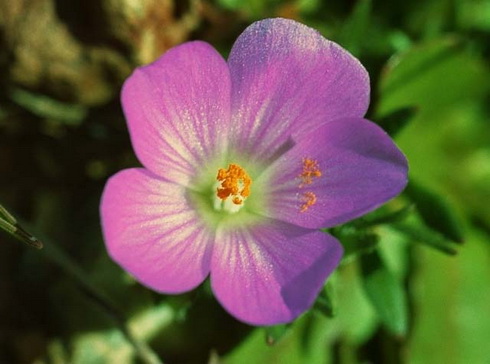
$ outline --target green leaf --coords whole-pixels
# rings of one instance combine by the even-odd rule
[[[415,255],[417,260],[417,273],[411,277],[411,283],[413,290],[417,318],[415,329],[411,332],[410,343],[407,348],[410,352],[410,363],[487,363],[490,356],[490,347],[488,343],[490,323],[490,315],[486,314],[490,305],[490,289],[488,289],[488,279],[490,272],[489,237],[475,230],[469,229],[466,239],[468,243],[461,251],[457,259],[451,259],[427,249],[421,250]],[[432,350],[438,347],[445,350]]]
[[[344,249],[344,255],[348,256],[360,254],[367,252],[373,249],[377,246],[378,242],[378,236],[374,233],[369,231],[363,230],[358,229],[353,226],[349,225],[344,225],[328,230],[332,235],[339,239]]]
[[[384,212],[385,210],[381,208],[369,214],[355,220],[349,223],[353,226],[358,229],[364,229],[370,227],[377,226],[375,225],[389,224],[404,221],[413,211],[413,205],[410,204],[403,207],[393,211]],[[379,211],[383,210],[383,212]]]
[[[40,117],[52,119],[63,122],[69,125],[79,125],[86,116],[87,114],[87,109],[79,105],[64,103],[41,94],[37,94],[16,88],[11,90],[10,91],[10,97],[15,103],[36,115]]]
[[[417,111],[417,107],[404,107],[389,113],[389,114],[378,119],[378,125],[384,129],[389,135],[393,137],[399,132],[412,120],[415,115]]]
[[[299,364],[305,363],[312,364],[322,364],[327,362],[331,354],[330,346],[335,339],[335,326],[326,324],[326,319],[318,315],[314,315],[304,314],[292,323],[286,334],[281,337],[273,346],[269,346],[264,343],[264,329],[255,329],[246,337],[244,341],[222,357],[222,364],[276,363]],[[304,344],[305,336],[305,330],[308,331],[307,337],[308,342]]]
[[[304,13],[311,14],[315,12],[317,12],[321,5],[321,0],[297,0],[297,6],[301,13],[306,14]]]
[[[365,291],[377,313],[381,321],[387,329],[395,335],[404,336],[407,331],[407,305],[405,293],[401,283],[396,278],[387,268],[376,250],[368,254],[361,256],[361,265],[363,276],[363,286]]]
[[[457,103],[484,95],[488,84],[488,77],[485,73],[485,69],[478,58],[472,53],[463,40],[454,36],[448,36],[434,41],[416,45],[409,50],[393,57],[383,70],[379,84],[380,103],[377,108],[380,115],[405,107],[420,107],[419,115],[440,114],[440,109],[450,107]]]
[[[224,8],[235,11],[240,11],[246,14],[246,16],[253,18],[262,18],[272,13],[273,9],[281,2],[278,0],[247,0],[243,1],[237,0],[218,0],[219,5]]]
[[[490,32],[490,2],[485,0],[477,1],[470,1],[458,0],[459,14],[459,19],[461,26],[465,29],[474,29],[482,31],[482,35],[486,33]]]
[[[238,10],[242,5],[243,1],[239,0],[218,0],[219,5],[226,9],[233,10]]]
[[[396,96],[398,92],[406,92],[407,87],[414,85],[417,89],[425,86],[424,83],[429,83],[429,87],[434,80],[425,81],[428,77],[432,78],[436,72],[439,73],[446,67],[446,63],[460,55],[461,51],[461,42],[456,39],[448,39],[437,41],[429,44],[415,47],[405,53],[400,55],[389,63],[382,76],[381,83],[381,92],[392,98],[393,92]]]
[[[326,316],[332,318],[335,316],[334,307],[332,299],[330,293],[328,289],[328,283],[321,291],[316,301],[315,300],[314,309],[315,309],[319,311]]]
[[[369,26],[372,8],[372,4],[371,0],[361,0],[356,2],[356,4],[350,17],[345,23],[341,36],[339,40],[341,44],[353,54],[357,56],[361,51],[362,47],[366,42],[366,36]]]
[[[463,236],[461,224],[447,202],[443,197],[419,184],[412,180],[408,185],[405,191],[410,199],[415,203],[416,208],[425,224],[432,229],[440,233],[445,237],[455,242],[459,243],[463,242]]]
[[[282,324],[280,325],[270,326],[265,328],[265,335],[266,343],[269,345],[273,345],[277,343],[289,330],[290,326],[289,324]]]
[[[421,224],[416,226],[405,224],[400,223],[398,224],[393,224],[392,227],[403,234],[411,241],[417,243],[421,243],[436,249],[444,253],[449,255],[453,255],[458,254],[454,244],[447,240],[440,234],[435,231],[428,228]]]

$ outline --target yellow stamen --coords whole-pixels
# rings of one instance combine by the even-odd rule
[[[221,200],[226,200],[229,196],[233,197],[231,201],[236,205],[239,205],[243,203],[244,199],[250,195],[250,187],[252,183],[252,180],[244,169],[237,164],[229,164],[228,169],[218,169],[217,180],[221,183],[221,187],[218,187],[216,193]]]
[[[302,201],[305,202],[301,205],[300,212],[306,212],[308,209],[310,207],[316,203],[317,199],[316,195],[313,192],[309,191],[304,193],[303,192]]]
[[[303,158],[303,168],[302,172],[299,176],[302,180],[301,184],[299,186],[300,188],[313,183],[314,178],[319,178],[322,174],[322,173],[319,168],[318,161],[307,158]]]

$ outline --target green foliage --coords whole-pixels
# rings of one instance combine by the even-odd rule
[[[243,12],[248,18],[252,19],[256,19],[269,16],[275,7],[282,2],[279,0],[247,0],[243,1],[237,0],[218,0],[219,5],[225,9]]]
[[[343,46],[356,56],[359,56],[365,41],[365,35],[369,28],[372,9],[372,0],[359,0],[356,4],[351,14],[344,24],[339,41]]]
[[[407,308],[407,302],[404,289],[401,284],[385,265],[377,252],[373,252],[361,256],[361,263],[363,278],[363,286],[381,321],[388,330],[395,335],[400,336],[406,335],[408,327]]]
[[[449,206],[445,199],[433,192],[427,189],[413,181],[411,181],[407,187],[406,191],[408,196],[414,203],[421,217],[427,226],[437,231],[452,241],[461,243],[463,240],[463,235],[461,225],[454,213]]]
[[[267,327],[265,329],[265,337],[266,343],[269,345],[273,345],[277,343],[288,331],[290,325],[282,324],[284,325],[278,325]]]
[[[327,284],[322,290],[319,295],[315,303],[313,308],[324,314],[326,316],[331,318],[335,316],[335,310],[333,300],[329,289],[329,285]]]
[[[0,227],[9,232],[0,236],[0,279],[2,283],[0,326],[4,330],[0,346],[0,362],[89,363],[221,362],[226,363],[356,363],[367,362],[454,363],[483,363],[489,358],[490,318],[484,314],[490,306],[490,291],[487,287],[490,274],[490,109],[488,105],[490,98],[490,2],[486,0],[436,0],[404,2],[361,0],[356,1],[282,0],[219,0],[202,2],[199,23],[191,38],[203,39],[228,51],[236,34],[249,23],[262,17],[289,16],[314,27],[358,56],[370,73],[373,103],[368,116],[391,135],[409,159],[411,182],[402,196],[364,217],[326,231],[341,240],[346,256],[310,310],[292,324],[257,329],[234,321],[215,301],[207,284],[188,294],[169,297],[156,294],[139,285],[108,258],[99,227],[98,202],[105,179],[119,169],[136,165],[117,99],[97,107],[58,99],[42,89],[30,89],[28,77],[23,85],[13,83],[9,77],[0,77],[0,201],[10,206],[8,214],[0,210]],[[10,241],[19,231],[18,217],[26,230],[42,239],[46,246],[40,251]],[[103,38],[80,39],[95,49],[104,42],[114,43],[124,53],[130,50],[127,41],[110,32]],[[23,54],[0,54],[0,62],[5,70],[10,60]],[[93,85],[113,84],[111,72]],[[78,29],[64,25],[60,34],[71,33],[76,37]],[[179,17],[187,10],[179,5],[172,16]],[[94,89],[94,94],[111,95],[104,89]],[[76,59],[91,58],[91,52],[79,54]]]
[[[390,136],[395,137],[411,120],[415,115],[418,110],[414,107],[403,107],[392,112],[385,116],[377,119],[378,123]]]
[[[418,107],[423,117],[436,113],[444,106],[459,103],[483,96],[488,88],[488,72],[483,69],[478,57],[472,54],[462,39],[448,36],[440,39],[415,46],[410,50],[392,59],[385,69],[380,84],[381,101],[378,112],[382,114],[393,111],[402,107]]]
[[[20,89],[12,89],[10,92],[10,97],[15,103],[36,115],[40,117],[54,120],[74,126],[79,125],[87,115],[87,110],[85,107],[75,104],[66,104],[41,94],[36,94]]]

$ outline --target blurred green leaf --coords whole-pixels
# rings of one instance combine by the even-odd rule
[[[247,0],[243,1],[235,0],[218,0],[219,5],[226,9],[244,12],[249,17],[258,19],[267,16],[271,11],[281,0]]]
[[[334,305],[328,288],[329,284],[327,283],[322,290],[321,290],[319,295],[316,300],[313,308],[319,311],[326,316],[332,318],[335,314],[334,309]]]
[[[407,125],[409,121],[413,118],[417,111],[417,107],[404,107],[394,111],[385,116],[378,118],[378,125],[384,129],[389,135],[393,137]]]
[[[91,363],[98,364],[114,363],[129,364],[133,358],[133,351],[130,346],[128,346],[123,335],[116,329],[99,332],[89,332],[78,335],[72,342],[72,354],[70,363],[77,364]]]
[[[490,1],[486,0],[474,0],[470,1],[466,0],[455,0],[456,3],[459,10],[458,14],[459,16],[459,22],[462,28],[467,29],[476,29],[484,31],[490,31]]]
[[[317,11],[321,4],[321,0],[297,0],[297,5],[299,9],[302,13],[312,13],[316,11]]]
[[[404,107],[419,107],[421,112],[437,110],[444,105],[448,105],[452,103],[470,99],[483,94],[488,86],[488,76],[485,76],[483,66],[462,40],[456,37],[447,37],[423,44],[416,45],[410,50],[392,58],[384,70],[380,82],[380,104],[377,112],[382,115]]]
[[[235,10],[239,9],[242,5],[243,1],[239,0],[218,0],[219,5],[226,9]]]
[[[332,319],[328,319],[326,325],[331,325],[331,322],[336,323],[340,329],[343,335],[349,343],[360,345],[371,337],[379,323],[379,319],[364,289],[358,259],[343,262],[336,272],[330,279],[335,288],[336,310],[336,316]]]
[[[222,358],[222,364],[278,363],[297,364],[309,363],[307,364],[323,364],[327,361],[331,354],[330,346],[335,339],[335,327],[332,327],[331,321],[320,315],[313,315],[305,314],[293,322],[285,335],[272,346],[266,345],[264,341],[264,329],[255,329],[239,346]],[[305,343],[305,334],[306,334],[308,342]]]
[[[10,97],[15,103],[40,117],[56,120],[71,125],[79,125],[86,116],[87,114],[87,109],[79,105],[63,103],[47,96],[26,91],[18,88],[10,89]]]
[[[399,92],[405,88],[414,84],[422,88],[425,78],[432,76],[431,73],[437,72],[439,67],[443,67],[446,62],[456,56],[461,52],[461,41],[453,38],[449,38],[436,42],[432,42],[425,45],[419,45],[393,59],[388,65],[381,83],[382,92],[388,94]]]
[[[412,42],[409,36],[404,32],[400,30],[395,30],[386,35],[387,40],[392,47],[392,48],[398,52],[402,52],[406,51],[412,46]]]
[[[413,305],[417,319],[411,335],[408,351],[407,363],[486,363],[490,357],[490,346],[488,342],[490,331],[490,315],[486,314],[490,305],[490,291],[488,287],[488,277],[490,277],[490,247],[488,243],[488,236],[481,234],[476,230],[469,229],[466,237],[467,243],[458,255],[458,259],[449,259],[431,249],[416,249],[417,268],[411,279],[411,286],[413,294]]]
[[[449,255],[453,255],[458,254],[454,244],[447,240],[440,234],[428,228],[421,224],[415,226],[408,224],[397,223],[392,225],[393,228],[398,231],[405,235],[411,242],[421,243],[436,249],[444,253]]]
[[[280,324],[282,325],[278,325],[270,326],[265,328],[265,335],[266,343],[269,345],[273,345],[277,343],[288,331],[291,325],[287,324]]]
[[[417,3],[417,11],[413,11],[407,14],[409,25],[413,30],[419,33],[423,38],[428,39],[436,37],[446,32],[455,28],[455,0],[427,0]]]
[[[407,156],[410,163],[411,177],[420,183],[441,194],[451,196],[451,202],[459,203],[457,213],[472,210],[471,213],[490,218],[489,204],[484,196],[488,195],[490,170],[488,166],[489,154],[488,101],[490,89],[490,74],[487,61],[477,48],[471,48],[467,42],[456,36],[449,36],[423,44],[415,45],[411,50],[392,59],[382,76],[381,85],[381,94],[378,113],[383,114],[404,106],[418,106],[419,111],[412,121],[397,136],[397,143]]]
[[[401,283],[396,278],[387,268],[376,250],[361,256],[361,264],[363,280],[363,284],[365,291],[377,313],[381,321],[388,330],[396,335],[404,336],[407,331],[407,304],[404,290]]]
[[[162,302],[162,303],[154,305],[139,313],[131,316],[128,320],[128,326],[137,338],[147,342],[157,336],[161,332],[163,328],[169,325],[176,319],[174,309],[166,302]]]
[[[396,210],[387,212],[383,207],[374,211],[370,213],[349,223],[351,225],[358,229],[363,229],[374,226],[384,224],[389,224],[398,222],[402,221],[408,217],[413,211],[413,205],[409,204]]]
[[[359,55],[363,46],[367,41],[367,31],[369,27],[372,8],[372,4],[371,0],[358,0],[356,3],[352,13],[345,23],[340,36],[339,43],[341,44],[353,54],[357,56]]]
[[[362,229],[358,229],[351,225],[342,225],[328,230],[332,235],[339,239],[344,249],[344,256],[348,256],[360,254],[364,253],[373,249],[377,246],[378,241],[378,237],[375,233]]]
[[[443,197],[436,193],[415,182],[412,179],[405,190],[410,199],[414,202],[417,209],[421,217],[427,226],[437,231],[447,238],[455,242],[459,243],[463,242],[463,236],[461,224],[447,202]]]

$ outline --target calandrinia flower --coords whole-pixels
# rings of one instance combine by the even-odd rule
[[[112,177],[105,186],[101,206],[102,223],[106,245],[112,258],[144,285],[163,293],[181,293],[195,288],[209,275],[213,292],[227,311],[242,321],[259,326],[289,322],[311,306],[327,277],[338,264],[342,254],[342,247],[333,237],[317,229],[343,223],[373,209],[398,194],[406,185],[407,165],[405,158],[382,129],[363,118],[369,103],[369,82],[367,72],[356,59],[338,45],[323,38],[318,32],[291,20],[267,19],[253,24],[236,40],[227,62],[207,43],[195,41],[173,48],[152,64],[137,69],[124,84],[122,102],[135,152],[144,167],[124,170]]]

